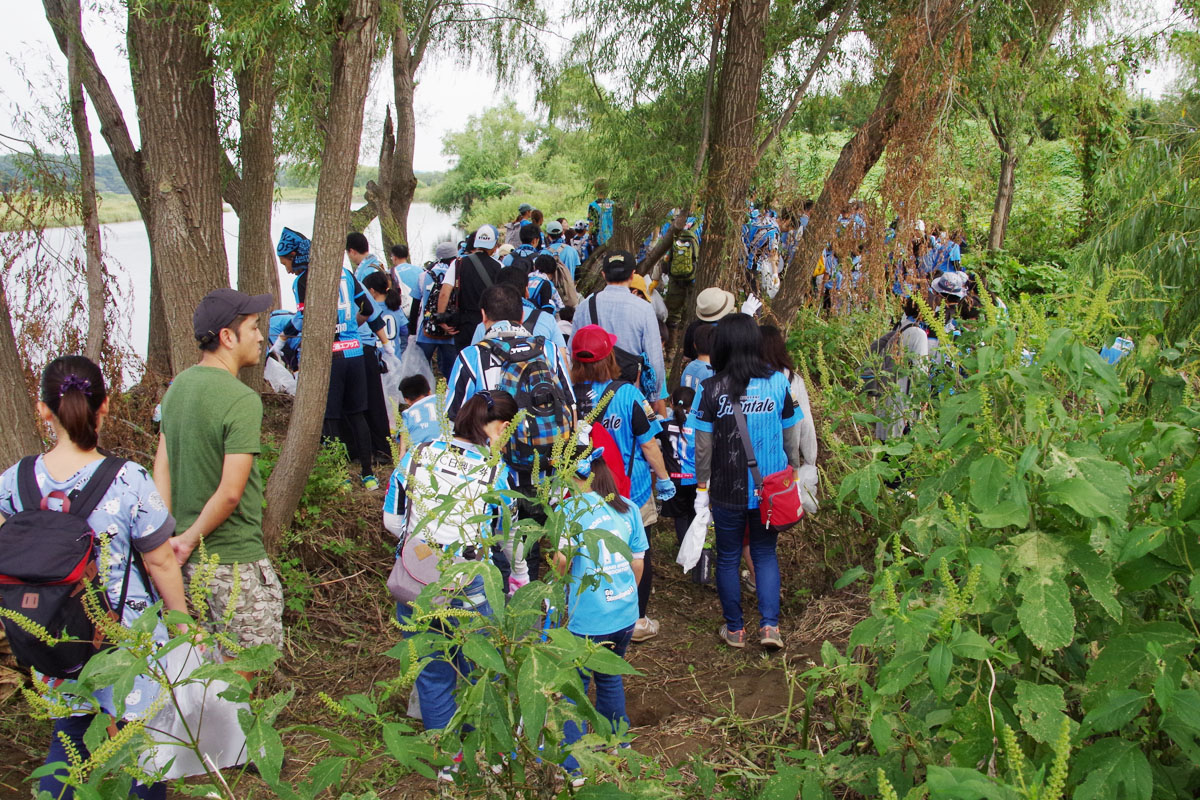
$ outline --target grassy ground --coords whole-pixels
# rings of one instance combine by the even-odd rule
[[[82,224],[79,216],[64,209],[54,210],[46,210],[34,202],[24,203],[19,200],[11,203],[5,200],[0,200],[0,231],[26,230],[36,225],[42,227],[55,227],[76,226]],[[101,193],[99,197],[99,215],[101,224],[107,224],[137,220],[141,216],[131,195],[112,193]]]

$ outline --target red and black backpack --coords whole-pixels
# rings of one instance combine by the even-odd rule
[[[35,470],[36,456],[28,456],[18,463],[17,480],[21,509],[0,526],[0,608],[28,619],[62,641],[51,646],[6,614],[1,618],[15,658],[22,664],[53,678],[76,678],[88,660],[104,647],[103,634],[86,611],[84,599],[88,591],[93,590],[103,612],[118,620],[126,598],[133,552],[127,560],[120,598],[116,611],[111,607],[99,569],[98,538],[87,521],[127,461],[117,458],[105,458],[84,486],[68,494],[56,490],[43,498],[37,483]],[[47,503],[51,498],[61,501],[61,511],[52,510]]]

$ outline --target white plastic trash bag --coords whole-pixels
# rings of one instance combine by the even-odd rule
[[[409,337],[408,343],[400,360],[397,382],[412,375],[421,374],[426,378],[431,388],[435,387],[435,383],[428,359],[417,345],[415,335]]]
[[[813,515],[818,512],[819,506],[816,496],[818,491],[819,475],[817,468],[813,465],[805,465],[800,467],[797,481],[799,485],[801,501],[806,515]]]
[[[173,695],[158,713],[146,723],[145,732],[154,744],[143,756],[143,767],[152,774],[161,774],[164,779],[180,778],[206,773],[205,759],[211,768],[221,769],[246,762],[246,739],[238,721],[239,708],[249,710],[247,703],[233,703],[217,696],[230,687],[226,682],[214,680],[190,680],[189,676],[206,662],[206,656],[189,644],[172,649],[160,660],[174,686]]]
[[[394,430],[398,427],[396,417],[398,407],[403,401],[399,388],[399,384],[402,379],[402,360],[393,355],[380,351],[383,363],[387,370],[381,375],[381,379],[390,430]],[[411,343],[405,351],[406,355],[413,346]]]
[[[708,527],[711,521],[711,512],[708,508],[696,513],[696,515],[684,536],[676,561],[683,569],[685,573],[689,572],[695,567],[699,560],[705,543]]]
[[[297,379],[277,358],[267,357],[264,368],[264,378],[275,392],[295,395]]]

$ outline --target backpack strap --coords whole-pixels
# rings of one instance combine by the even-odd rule
[[[594,293],[588,298],[589,315],[591,324],[600,325],[598,314],[597,297],[598,293]]]
[[[471,253],[466,256],[471,262],[475,269],[477,275],[484,284],[486,288],[491,288],[494,282],[484,267],[480,258],[477,253]]]
[[[749,434],[747,423],[741,405],[742,398],[739,396],[732,402],[733,412],[747,460],[747,465],[752,475],[756,488],[756,494],[761,491],[763,484],[762,478]]]
[[[398,545],[397,556],[404,546],[412,532],[413,521],[412,517],[415,504],[408,489],[412,486],[417,470],[420,465],[419,461],[421,454],[429,448],[432,442],[422,442],[414,449],[409,465],[406,482],[404,487],[406,495],[406,509],[403,535]]]
[[[95,509],[127,461],[123,459],[108,456],[97,468],[90,479],[79,494],[72,502],[69,510],[71,514],[86,520]]]
[[[22,509],[27,510],[37,509],[41,504],[42,495],[36,479],[36,466],[37,454],[23,457],[18,464],[17,477],[18,491]]]
[[[528,330],[532,333],[542,313],[541,308],[535,308],[530,315],[529,319],[525,321],[528,325]]]

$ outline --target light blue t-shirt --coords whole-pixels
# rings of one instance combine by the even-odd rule
[[[695,359],[686,366],[681,376],[680,385],[687,388],[691,388],[698,393],[701,391],[701,385],[704,380],[710,377],[715,373],[710,363],[703,361],[699,359]]]
[[[437,408],[437,399],[435,395],[431,394],[419,400],[401,412],[402,421],[409,434],[412,446],[437,439],[441,436],[442,430]]]
[[[91,529],[107,543],[101,553],[100,566],[106,566],[104,585],[109,602],[114,609],[118,606],[124,581],[126,563],[134,550],[143,553],[155,550],[170,539],[175,529],[175,523],[146,469],[127,461],[88,518]],[[143,572],[135,565],[130,570],[122,623],[128,628],[151,605],[159,600],[156,594],[143,580]],[[99,458],[63,481],[54,480],[44,466],[44,457],[39,456],[35,465],[35,475],[43,498],[55,490],[68,494],[87,485],[102,462]],[[144,712],[158,696],[159,684],[143,674],[135,679],[132,692],[126,698],[125,718],[131,718]],[[17,486],[18,465],[13,465],[0,476],[0,515],[7,518],[23,509]],[[94,698],[106,712],[114,713],[112,687],[97,691]],[[154,630],[154,640],[162,645],[170,637],[160,620]],[[51,499],[47,504],[53,511],[61,508],[59,501]],[[57,680],[38,675],[39,679],[49,683]]]
[[[563,263],[573,280],[575,277],[576,271],[581,263],[581,259],[577,250],[563,239],[550,242],[541,252],[554,256]]]
[[[582,547],[582,532],[569,543],[577,548],[570,566],[569,587],[567,592],[568,630],[578,635],[600,636],[614,633],[635,624],[639,615],[637,583],[631,563],[620,554],[611,552],[601,544],[599,564],[591,558],[587,548]],[[618,512],[593,491],[567,498],[562,504],[566,516],[580,525],[583,530],[603,530],[618,537],[627,544],[635,557],[647,552],[649,545],[638,506],[629,503],[625,513]],[[584,589],[581,581],[588,575],[600,575],[600,583]]]
[[[380,317],[385,324],[381,331],[395,347],[395,357],[399,358],[403,353],[406,346],[409,333],[407,316],[402,309],[392,310],[383,303],[377,303],[372,297],[372,303],[379,309]],[[381,342],[376,338],[373,346],[380,346]]]
[[[420,289],[419,282],[424,269],[419,265],[411,263],[406,263],[393,267],[400,282],[408,288],[410,296],[416,298],[420,298]]]
[[[355,279],[362,285],[366,276],[374,272],[380,272],[388,276],[387,271],[380,260],[373,254],[368,254],[355,270]],[[377,347],[379,343],[375,334],[366,322],[358,326],[359,341],[365,346]],[[383,304],[377,303],[366,293],[377,312],[387,309]]]

